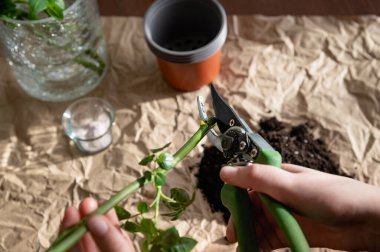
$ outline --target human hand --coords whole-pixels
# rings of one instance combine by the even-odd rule
[[[299,223],[311,247],[324,247],[345,250],[380,250],[380,188],[373,186],[345,177],[332,175],[307,168],[289,164],[283,164],[281,169],[272,166],[255,164],[251,164],[245,167],[223,167],[220,173],[221,179],[225,182],[242,188],[253,189],[249,193],[255,209],[256,230],[261,249],[267,251],[288,246],[284,236],[267,209],[261,203],[256,192],[264,193],[281,202],[289,208]],[[233,220],[230,219],[227,229],[227,237],[229,241],[236,242]]]
[[[134,248],[130,239],[124,230],[120,229],[118,219],[114,210],[113,209],[105,215],[95,215],[88,220],[87,225],[89,232],[82,238],[80,242],[70,249],[70,252],[98,252],[102,251],[113,252],[135,252]],[[83,218],[98,208],[98,202],[91,198],[86,198],[81,203],[78,209],[71,207],[67,208],[61,225],[61,231],[79,222]]]

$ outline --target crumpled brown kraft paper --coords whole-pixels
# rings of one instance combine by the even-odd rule
[[[56,236],[65,207],[78,205],[81,200],[89,195],[99,199],[106,199],[127,184],[142,175],[143,168],[138,165],[139,160],[147,154],[149,149],[161,146],[167,142],[173,142],[168,151],[175,152],[198,128],[196,95],[206,96],[207,106],[211,106],[208,87],[189,93],[180,93],[174,90],[162,79],[154,57],[147,47],[143,38],[142,18],[128,17],[110,17],[101,19],[108,46],[110,68],[107,76],[99,87],[87,96],[99,96],[109,101],[116,109],[116,124],[113,130],[114,142],[105,152],[83,157],[72,145],[65,136],[60,125],[61,114],[69,103],[48,103],[34,100],[20,91],[3,57],[0,58],[0,251],[44,251]],[[298,17],[230,16],[229,21],[229,35],[223,50],[221,73],[215,83],[226,99],[253,128],[261,118],[276,116],[283,121],[293,124],[309,121],[315,125],[315,134],[324,140],[345,173],[371,184],[380,186],[380,18],[374,16],[352,17]],[[236,245],[227,245],[224,239],[225,229],[221,214],[211,212],[207,203],[197,189],[195,203],[189,207],[180,220],[174,222],[182,235],[187,235],[199,241],[195,251],[233,251]],[[199,146],[168,177],[168,187],[179,186],[191,191],[196,181],[195,174],[203,147]],[[124,205],[133,212],[138,201],[152,198],[152,191],[149,187],[133,195]],[[162,228],[170,225],[169,221],[161,220],[159,224]]]

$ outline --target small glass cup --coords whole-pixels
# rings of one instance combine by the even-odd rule
[[[62,124],[65,132],[73,141],[81,152],[86,154],[97,153],[107,148],[112,142],[112,127],[114,123],[115,115],[115,110],[108,102],[102,99],[94,97],[87,97],[74,102],[64,111],[62,118]]]

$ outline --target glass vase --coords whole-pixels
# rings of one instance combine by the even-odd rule
[[[83,96],[95,88],[105,75],[107,68],[107,59],[105,45],[101,29],[98,8],[96,0],[65,0],[64,20],[59,21],[51,17],[37,20],[16,20],[4,18],[0,18],[0,41],[6,54],[7,60],[18,83],[25,92],[38,99],[46,101],[67,101]]]

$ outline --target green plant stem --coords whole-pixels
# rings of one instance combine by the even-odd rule
[[[174,163],[173,167],[185,158],[188,154],[199,142],[208,132],[215,124],[216,123],[216,119],[214,118],[210,118],[208,122],[206,123],[203,122],[198,130],[173,156],[173,163]]]
[[[152,208],[156,203],[157,196],[156,198],[155,196],[155,199],[153,201],[149,206],[149,208]]]
[[[177,202],[171,198],[167,196],[161,191],[161,198],[169,202]]]
[[[66,251],[76,244],[86,233],[88,231],[86,225],[88,218],[94,215],[99,214],[106,214],[110,210],[116,205],[127,198],[132,194],[149,182],[145,177],[141,177],[136,180],[125,187],[88,216],[89,217],[84,219],[68,234],[64,233],[60,236],[56,240],[46,252],[62,252]],[[207,133],[214,125],[216,121],[213,117],[206,123],[202,122],[199,128],[191,138],[174,154],[173,159],[173,167],[179,163],[203,138]]]
[[[157,186],[157,192],[155,202],[155,210],[154,221],[156,225],[157,223],[159,214],[160,198],[162,193],[162,189],[161,186]]]

